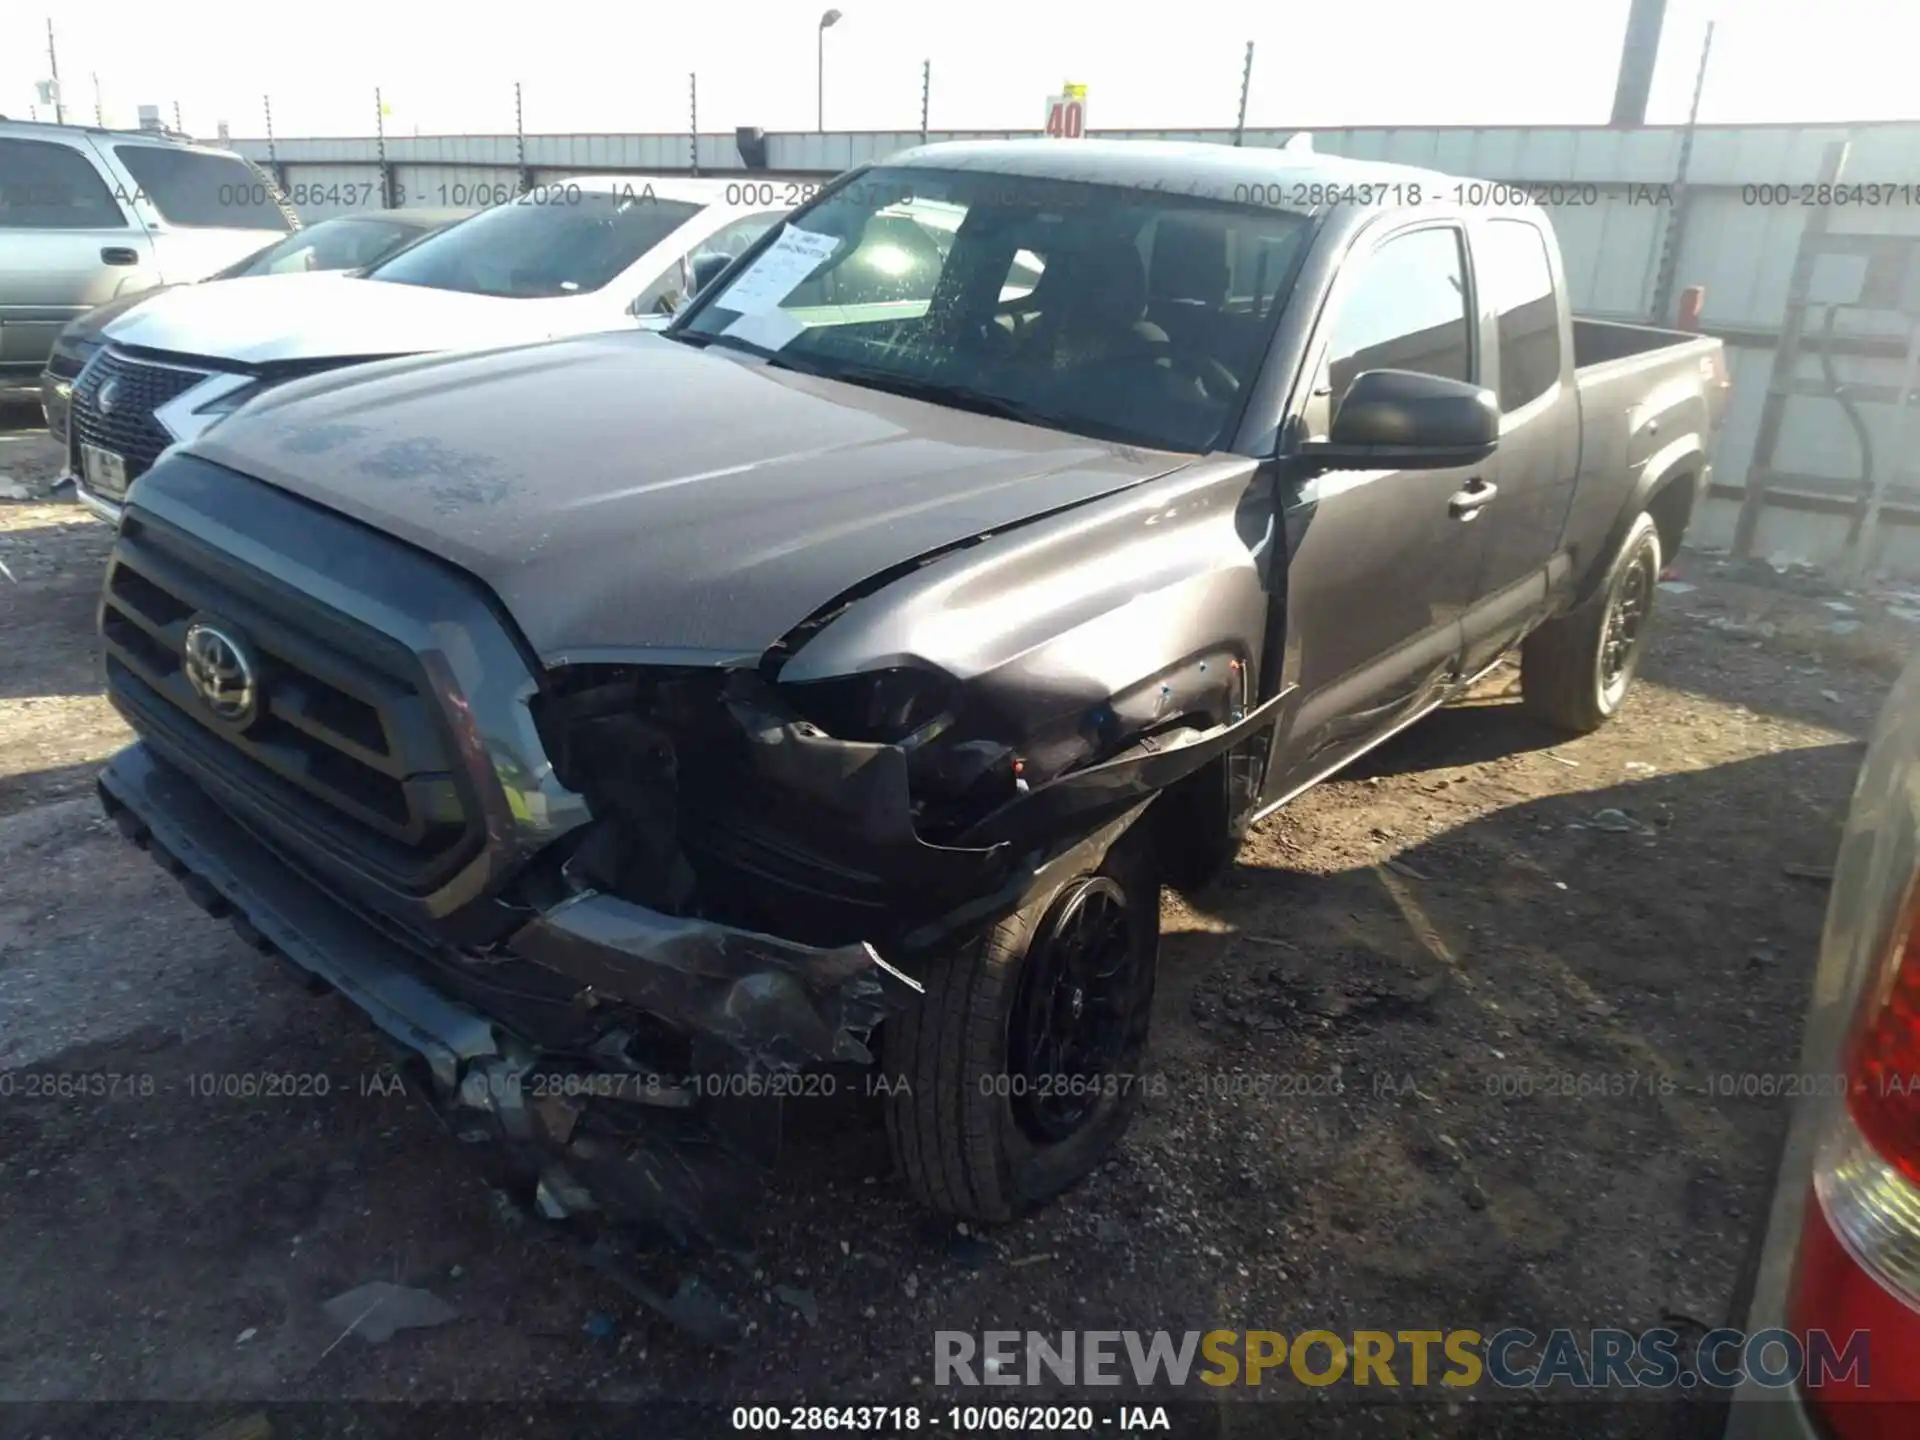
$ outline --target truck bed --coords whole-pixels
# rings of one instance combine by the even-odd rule
[[[1646,325],[1582,318],[1573,318],[1574,380],[1580,407],[1579,483],[1566,521],[1565,542],[1576,556],[1597,557],[1611,552],[1622,511],[1648,462],[1683,438],[1695,434],[1708,446],[1725,413],[1728,392],[1723,343],[1716,337]],[[1701,455],[1696,478],[1696,501],[1709,479],[1709,456]]]
[[[1575,369],[1581,370],[1684,345],[1696,344],[1708,339],[1696,333],[1631,323],[1574,316],[1572,322]]]

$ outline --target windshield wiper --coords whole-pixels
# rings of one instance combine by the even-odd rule
[[[723,332],[703,334],[684,331],[665,335],[695,346],[720,345],[760,357],[777,368],[868,388],[953,408],[1115,443],[1150,449],[1168,448],[1165,439],[1087,417],[1061,416],[1010,397],[869,367],[823,363],[816,359],[763,348]]]
[[[703,333],[686,330],[664,330],[657,333],[663,338],[698,348],[714,346],[731,349],[779,363],[779,359],[775,352],[724,332]]]
[[[830,379],[972,412],[1056,429],[1069,428],[1068,421],[1019,400],[992,393],[872,368],[823,365],[816,368],[796,365],[795,368]]]
[[[667,336],[699,347],[722,346],[760,357],[777,367],[812,376],[834,380],[1002,418],[1060,428],[1064,422],[1008,397],[938,383],[875,368],[822,363],[814,359],[778,352],[724,332],[701,334],[682,331]]]
[[[1007,396],[868,368],[823,366],[817,369],[790,365],[828,378],[955,408],[1118,444],[1150,449],[1168,449],[1168,442],[1163,438],[1086,416],[1060,415]]]

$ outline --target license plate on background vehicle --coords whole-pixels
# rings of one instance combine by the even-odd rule
[[[127,485],[124,459],[121,455],[90,444],[81,443],[83,479],[88,489],[98,494],[117,499],[124,496]]]

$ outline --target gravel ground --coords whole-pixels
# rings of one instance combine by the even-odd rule
[[[708,1271],[755,1326],[747,1344],[724,1354],[696,1347],[536,1234],[509,1224],[426,1111],[385,1083],[388,1055],[342,1001],[312,998],[197,910],[95,814],[90,775],[127,734],[101,696],[90,624],[107,531],[70,504],[40,498],[52,473],[45,438],[0,415],[0,467],[36,497],[0,505],[0,803],[0,1400],[200,1400],[215,1419],[263,1402],[325,1398],[950,1403],[929,1384],[934,1330],[1672,1327],[1694,1336],[1728,1319],[1768,1197],[1785,1115],[1778,1101],[1719,1096],[1714,1077],[1791,1070],[1826,889],[1789,871],[1827,865],[1865,735],[1904,634],[1874,650],[1878,627],[1826,644],[1819,598],[1731,583],[1700,558],[1681,561],[1694,591],[1667,595],[1642,684],[1617,725],[1565,744],[1520,717],[1506,673],[1259,827],[1228,877],[1189,903],[1169,896],[1151,1068],[1164,1079],[1114,1161],[1043,1214],[976,1236],[919,1217],[892,1175],[876,1106],[857,1095],[793,1115],[788,1152],[755,1219],[756,1261]],[[1494,1434],[1501,1399],[1371,1405],[1270,1377],[1259,1398],[1299,1401],[1288,1424],[1365,1435]],[[458,1321],[372,1346],[342,1334],[321,1303],[370,1279],[424,1286],[459,1309]],[[197,1077],[257,1072],[326,1075],[328,1094],[268,1100],[207,1097]],[[1608,1420],[1614,1434],[1711,1435],[1710,1412],[1642,1404]],[[1206,1433],[1271,1433],[1272,1408],[1229,1403],[1205,1418]],[[48,1076],[130,1076],[118,1094],[62,1098]],[[1548,1093],[1562,1077],[1603,1077],[1608,1093]]]

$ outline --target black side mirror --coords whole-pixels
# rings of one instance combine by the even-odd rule
[[[725,271],[734,257],[716,253],[708,253],[695,256],[692,262],[693,293],[697,296]]]
[[[1375,370],[1356,376],[1339,404],[1328,440],[1304,443],[1298,454],[1331,469],[1436,469],[1476,463],[1493,454],[1498,445],[1500,411],[1491,391],[1466,382],[1407,371]]]

